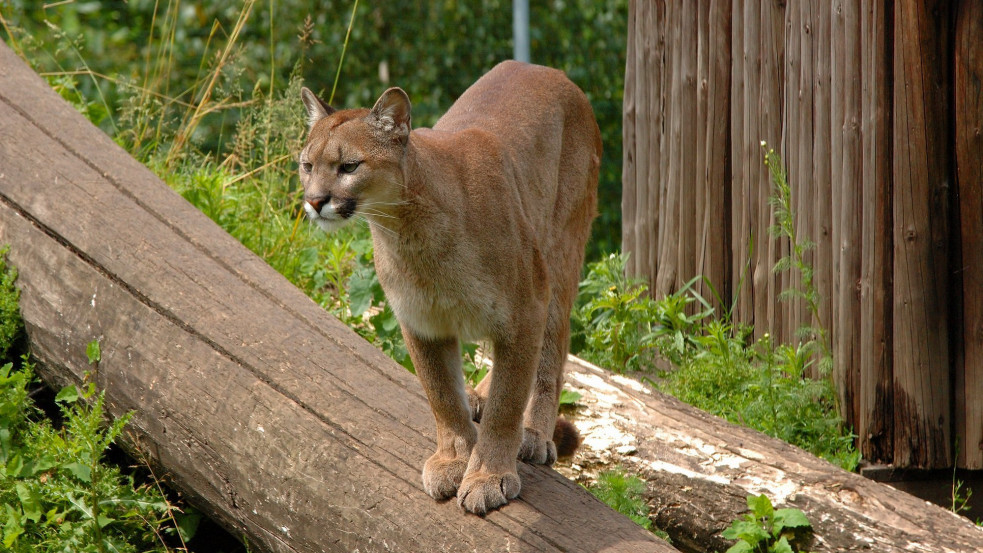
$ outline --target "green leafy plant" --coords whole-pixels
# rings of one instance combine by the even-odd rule
[[[180,534],[176,521],[181,512],[168,501],[155,484],[138,484],[133,475],[124,474],[118,467],[103,462],[104,453],[119,436],[129,419],[128,415],[106,424],[104,398],[91,383],[81,389],[71,386],[63,388],[55,397],[64,423],[59,429],[35,409],[28,395],[28,387],[33,380],[33,366],[25,358],[18,369],[9,362],[0,367],[0,507],[4,514],[2,541],[4,550],[15,552],[134,552],[141,551],[170,552],[175,542],[182,551],[187,534]]]
[[[758,496],[750,495],[747,498],[749,513],[734,521],[721,535],[727,539],[738,540],[736,544],[728,549],[726,553],[793,553],[800,551],[792,546],[806,540],[810,537],[812,525],[801,510],[792,508],[774,509],[771,500],[764,494]]]
[[[579,392],[563,389],[560,394],[559,403],[560,409],[569,409],[575,406],[582,396]]]
[[[754,428],[794,444],[850,470],[857,466],[861,455],[853,446],[853,435],[844,428],[836,409],[833,387],[828,379],[816,380],[807,377],[806,370],[811,362],[813,349],[805,344],[775,344],[767,333],[756,341],[751,338],[752,328],[730,322],[726,314],[718,317],[709,303],[692,289],[693,279],[685,289],[657,300],[648,298],[644,284],[624,276],[625,257],[618,255],[590,264],[575,307],[573,352],[601,366],[653,372],[657,357],[669,361],[672,368],[658,372],[654,385],[690,404],[736,423]],[[623,351],[611,345],[616,335],[621,338]]]
[[[819,374],[825,377],[832,375],[833,359],[827,331],[820,317],[819,306],[822,300],[813,279],[814,271],[810,263],[806,261],[805,253],[815,248],[815,243],[800,236],[796,229],[796,214],[793,207],[792,192],[787,173],[780,156],[762,140],[761,147],[765,151],[764,164],[769,172],[774,192],[768,199],[777,222],[768,229],[771,237],[788,239],[789,245],[789,253],[777,261],[773,269],[774,273],[786,272],[794,269],[800,277],[799,285],[782,291],[779,295],[780,300],[798,299],[803,301],[814,322],[810,324],[805,324],[797,330],[798,336],[806,341],[806,347],[819,353]]]
[[[8,248],[3,246],[0,250],[0,360],[6,359],[9,352],[22,332],[23,324],[19,310],[19,291],[14,284],[17,278],[17,270],[7,263]]]
[[[637,524],[647,529],[652,529],[652,522],[649,516],[649,508],[644,498],[645,482],[637,476],[630,475],[620,469],[601,472],[597,477],[596,483],[588,489],[593,495],[612,508],[628,517]]]

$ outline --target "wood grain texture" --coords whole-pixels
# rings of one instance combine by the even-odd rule
[[[963,295],[962,341],[964,349],[962,362],[957,367],[956,390],[956,434],[960,444],[959,464],[966,468],[983,469],[983,400],[983,331],[983,38],[983,1],[967,2],[959,3],[956,26],[955,47],[955,148],[961,222],[961,268]]]
[[[644,91],[636,90],[638,77],[646,74],[635,69],[635,64],[639,58],[638,52],[642,39],[643,33],[636,29],[639,9],[633,0],[628,15],[626,65],[622,107],[623,115],[622,136],[623,140],[622,161],[622,250],[628,252],[638,252],[649,249],[647,244],[638,244],[636,226],[640,218],[638,214],[637,188],[645,183],[639,183],[638,174],[640,170],[647,170],[648,164],[646,160],[639,166],[637,149],[641,140],[645,140],[647,136],[645,130],[636,135],[636,128],[639,123],[638,118],[637,100],[647,101],[648,96]],[[630,257],[626,269],[631,274],[637,275],[643,273],[637,264],[637,254]]]
[[[950,158],[947,115],[949,108],[942,83],[948,82],[947,56],[949,2],[904,0],[896,3],[894,17],[894,37],[905,37],[895,41],[893,66],[895,77],[893,115],[894,141],[893,163],[894,285],[893,325],[894,331],[894,463],[906,467],[939,468],[951,466],[952,457],[951,406],[950,296],[949,237],[954,174],[946,162]]]
[[[858,413],[859,445],[863,457],[870,462],[890,464],[893,460],[892,343],[892,253],[891,154],[891,103],[892,91],[891,60],[887,46],[891,5],[890,0],[880,0],[862,5],[862,68],[861,75],[863,83],[862,112],[863,169],[861,286],[859,388],[856,393]]]
[[[838,180],[834,180],[834,185],[839,191],[839,201],[835,203],[836,211],[834,215],[839,221],[834,227],[839,229],[838,239],[834,241],[839,262],[833,264],[838,282],[834,308],[837,314],[834,354],[839,375],[837,381],[841,389],[841,414],[848,425],[855,427],[859,419],[856,395],[860,388],[860,310],[861,261],[864,256],[861,246],[861,200],[863,188],[861,138],[861,100],[862,68],[860,0],[844,0],[839,7],[842,11],[842,37],[843,65],[838,88],[839,95],[842,99],[840,118],[832,132],[840,136],[840,150],[834,162],[840,169]]]
[[[351,332],[167,187],[64,102],[5,46],[0,44],[0,203],[0,243],[11,244],[10,261],[19,268],[22,311],[33,353],[42,363],[42,376],[54,383],[79,383],[89,367],[84,353],[87,342],[99,338],[103,356],[94,377],[113,416],[134,410],[125,442],[149,455],[181,492],[236,534],[247,535],[254,551],[574,551],[672,551],[671,547],[599,503],[590,494],[549,469],[521,465],[522,492],[518,500],[484,518],[465,515],[454,502],[433,502],[422,490],[419,470],[434,446],[432,417],[415,378]]]

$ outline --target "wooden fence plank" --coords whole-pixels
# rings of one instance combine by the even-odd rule
[[[962,261],[961,268],[964,304],[962,340],[964,348],[963,362],[957,368],[956,396],[957,400],[956,434],[959,441],[959,465],[965,468],[983,469],[983,400],[983,331],[983,38],[983,1],[959,3],[955,41],[955,152],[961,214]]]
[[[750,313],[752,298],[750,279],[752,238],[748,221],[747,198],[747,176],[744,169],[746,165],[745,149],[746,145],[744,129],[745,123],[746,99],[745,67],[747,63],[743,17],[745,9],[745,0],[732,0],[732,34],[731,51],[730,152],[731,169],[730,174],[730,200],[732,216],[730,238],[730,246],[733,253],[733,262],[731,272],[733,295],[737,300],[734,311],[734,320],[751,321]]]
[[[749,258],[750,264],[746,284],[751,292],[746,316],[743,320],[754,325],[759,335],[767,331],[767,299],[765,295],[770,272],[767,261],[768,242],[767,233],[767,223],[761,224],[762,219],[768,220],[761,212],[759,191],[761,187],[761,155],[758,143],[762,138],[759,127],[760,116],[759,109],[761,82],[761,0],[745,0],[743,13],[744,53],[743,76],[744,84],[741,169],[744,194],[744,222],[747,226],[746,232],[753,244]]]
[[[815,71],[814,92],[814,130],[813,171],[815,224],[812,239],[816,244],[815,254],[814,279],[817,291],[822,299],[819,305],[819,324],[823,324],[831,337],[835,334],[835,327],[832,306],[833,289],[832,206],[831,102],[832,98],[831,64],[832,60],[831,33],[831,12],[830,3],[823,0],[817,0],[814,5],[815,38],[814,63]]]
[[[759,123],[757,144],[763,139],[773,147],[781,148],[784,95],[784,39],[785,3],[773,0],[763,0],[760,4],[760,23],[758,34],[760,52],[761,82],[757,104]],[[765,307],[763,312],[756,311],[756,330],[771,332],[774,341],[785,341],[783,306],[779,303],[779,295],[787,284],[787,272],[777,273],[773,270],[778,260],[786,255],[788,250],[788,241],[772,238],[769,230],[776,222],[771,206],[772,186],[768,172],[762,162],[763,153],[760,148],[755,148],[756,162],[755,168],[759,219],[756,226],[761,240],[760,272],[763,276],[762,287],[755,293],[764,295],[755,301]]]
[[[862,225],[861,210],[862,178],[860,129],[861,123],[861,72],[862,68],[860,0],[843,0],[840,7],[842,11],[843,65],[838,88],[842,101],[841,122],[833,128],[833,133],[841,136],[841,149],[837,162],[841,167],[838,182],[834,180],[833,186],[840,191],[838,204],[833,207],[838,210],[839,240],[833,242],[839,259],[837,275],[838,281],[835,309],[837,317],[834,359],[839,375],[837,381],[841,389],[841,414],[849,425],[856,426],[858,419],[858,404],[855,396],[859,390],[860,352],[859,346],[860,320],[861,232]]]
[[[697,175],[706,191],[706,203],[701,224],[703,237],[701,248],[702,252],[698,263],[699,273],[707,276],[715,288],[723,305],[716,302],[718,309],[726,309],[730,306],[733,287],[729,279],[732,261],[731,238],[731,196],[730,151],[731,129],[730,108],[731,24],[732,12],[731,0],[711,0],[708,16],[708,66],[706,130],[705,145],[698,145],[706,149],[704,171]],[[706,289],[701,287],[704,298],[713,299]]]
[[[863,96],[862,100],[863,184],[862,275],[860,329],[860,369],[858,429],[863,429],[859,436],[859,446],[865,460],[874,463],[892,463],[893,445],[891,273],[892,260],[891,179],[891,61],[887,46],[890,18],[890,0],[878,0],[864,5],[861,14],[862,20]]]
[[[678,155],[678,144],[674,147],[670,138],[674,135],[678,136],[678,119],[675,115],[677,105],[682,99],[673,94],[680,71],[679,48],[681,33],[680,17],[681,5],[676,2],[667,2],[665,14],[665,42],[666,46],[663,56],[664,60],[662,110],[664,118],[663,127],[666,132],[660,132],[660,148],[662,168],[666,171],[666,182],[671,183],[678,179],[679,170],[678,163],[674,161],[674,155]],[[654,289],[657,296],[663,296],[675,291],[679,258],[678,250],[679,238],[679,202],[684,188],[683,183],[663,187],[664,194],[660,199],[659,243],[657,276]]]
[[[636,128],[638,124],[637,102],[648,102],[649,96],[644,90],[637,90],[636,80],[646,78],[648,71],[639,72],[635,67],[639,56],[639,43],[643,42],[644,30],[636,29],[639,7],[636,1],[632,0],[628,13],[626,66],[623,99],[623,123],[622,130],[623,148],[622,171],[622,251],[633,252],[625,269],[634,275],[643,274],[637,262],[639,252],[650,250],[650,244],[638,243],[637,223],[640,219],[637,198],[639,182],[638,172],[648,170],[648,162],[639,164],[637,159],[640,142],[647,138],[647,131],[643,128],[641,132],[636,134]]]
[[[650,133],[647,149],[647,155],[651,165],[647,177],[647,185],[648,191],[644,198],[640,196],[638,205],[646,205],[650,215],[648,225],[645,231],[648,243],[656,245],[662,242],[663,207],[666,191],[664,177],[667,173],[666,165],[662,162],[663,150],[667,151],[664,138],[666,102],[665,93],[669,88],[666,64],[666,4],[664,0],[658,0],[654,2],[641,2],[647,5],[643,12],[645,28],[649,30],[645,36],[645,66],[649,68],[646,86],[648,93],[648,114],[645,120]],[[642,260],[645,274],[649,275],[650,284],[654,287],[659,266],[658,250],[652,248]]]
[[[941,83],[947,82],[946,50],[949,36],[946,26],[950,6],[948,2],[904,0],[896,3],[894,37],[905,37],[894,42],[894,152],[893,156],[894,282],[894,463],[909,467],[939,468],[951,466],[951,423],[949,323],[949,283],[948,242],[950,199],[953,176],[947,166],[947,107]]]

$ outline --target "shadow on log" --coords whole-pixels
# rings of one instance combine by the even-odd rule
[[[126,445],[144,451],[165,470],[175,486],[234,533],[246,535],[257,550],[282,552],[305,551],[673,551],[668,545],[602,504],[580,487],[546,468],[521,465],[522,492],[518,500],[484,518],[467,515],[453,502],[436,503],[421,490],[420,470],[434,447],[432,414],[414,377],[361,339],[171,190],[70,107],[4,45],[0,48],[0,243],[11,245],[10,260],[20,271],[21,307],[33,353],[41,361],[43,378],[55,384],[79,383],[89,369],[84,346],[93,339],[101,340],[102,358],[94,377],[113,416],[134,410]]]

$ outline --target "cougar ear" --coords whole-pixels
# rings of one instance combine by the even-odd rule
[[[377,101],[369,114],[369,123],[381,131],[394,137],[404,146],[407,142],[411,127],[411,104],[408,96],[401,88],[393,87],[384,92]]]
[[[330,115],[336,111],[336,110],[322,100],[306,87],[302,87],[301,96],[307,111],[308,117],[308,124],[309,128],[313,127],[315,123],[321,119]]]

